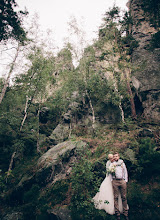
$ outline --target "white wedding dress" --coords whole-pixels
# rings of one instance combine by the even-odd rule
[[[106,175],[106,177],[102,183],[99,190],[93,199],[95,206],[98,209],[104,209],[107,213],[111,215],[115,214],[114,205],[114,199],[112,183],[109,175]],[[119,192],[118,205],[119,203],[119,209],[122,214],[123,211],[122,200]]]

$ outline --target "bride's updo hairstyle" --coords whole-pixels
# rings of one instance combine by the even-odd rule
[[[108,159],[109,159],[113,158],[113,154],[108,154]]]

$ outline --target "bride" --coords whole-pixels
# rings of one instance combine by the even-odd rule
[[[95,206],[98,209],[104,209],[107,213],[111,215],[115,214],[114,205],[114,197],[112,183],[110,177],[111,174],[106,174],[106,177],[102,183],[99,190],[93,199]],[[114,160],[113,159],[113,154],[108,154],[108,159],[109,159],[106,164],[106,169],[108,169],[111,164]],[[119,209],[121,213],[123,212],[122,201],[120,194],[119,192],[118,205],[119,203]]]

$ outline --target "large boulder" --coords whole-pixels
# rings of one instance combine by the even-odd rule
[[[23,214],[20,212],[13,211],[12,213],[9,213],[5,215],[2,219],[3,220],[18,220],[16,219],[22,220],[23,218]]]
[[[58,217],[57,218],[57,219],[62,220],[72,220],[70,210],[66,207],[68,206],[60,206],[62,207],[55,208],[50,211],[50,213]]]
[[[8,192],[7,201],[8,205],[14,206],[14,204],[21,205],[23,204],[24,200],[24,193],[25,193],[32,189],[33,186],[40,187],[45,187],[49,184],[50,185],[54,184],[57,181],[64,179],[68,177],[72,171],[72,167],[79,157],[77,152],[85,150],[85,149],[87,145],[88,144],[82,141],[67,141],[54,146],[53,146],[44,154],[40,157],[34,170],[34,173],[30,172],[23,174],[18,184]],[[18,215],[17,212],[8,215],[8,219],[10,219],[10,217]]]
[[[58,124],[56,128],[54,129],[52,133],[49,137],[49,139],[54,145],[55,143],[55,145],[60,143],[66,140],[66,138],[67,140],[69,135],[70,129],[70,127],[68,123],[64,123],[66,124]]]
[[[39,169],[42,169],[47,168],[54,165],[57,165],[57,162],[59,162],[59,159],[62,158],[62,160],[66,160],[70,158],[75,153],[77,149],[81,149],[85,147],[86,145],[86,143],[82,141],[67,141],[65,142],[57,144],[59,145],[53,146],[44,154],[40,157],[37,164]]]
[[[132,73],[132,81],[136,91],[136,95],[138,96],[138,102],[141,102],[141,104],[137,104],[137,108],[142,106],[143,115],[147,118],[154,121],[160,122],[160,110],[159,112],[160,104],[160,48],[155,48],[149,49],[151,45],[152,40],[152,36],[154,36],[158,31],[151,22],[151,18],[149,13],[145,12],[142,6],[142,0],[129,0],[128,4],[131,14],[133,22],[132,29],[132,34],[134,38],[138,43],[138,47],[133,50],[132,57],[132,62],[135,70]]]
[[[82,141],[67,141],[65,142],[57,144],[59,145],[54,146],[39,158],[37,166],[36,181],[40,184],[44,185],[48,182],[55,182],[61,179],[63,179],[68,175],[69,175],[72,169],[72,167],[75,162],[77,158],[77,151],[82,150],[84,150],[87,145],[88,144]]]

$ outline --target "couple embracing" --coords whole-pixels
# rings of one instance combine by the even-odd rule
[[[127,193],[127,189],[128,175],[126,166],[124,162],[120,157],[118,152],[113,153],[115,154],[109,154],[108,157],[109,160],[107,161],[106,166],[107,173],[106,177],[102,183],[100,187],[99,191],[93,199],[95,204],[96,209],[104,209],[107,213],[111,215],[116,214],[117,220],[120,220],[120,214],[123,213],[125,217],[126,220],[128,220],[128,208],[126,195]]]

